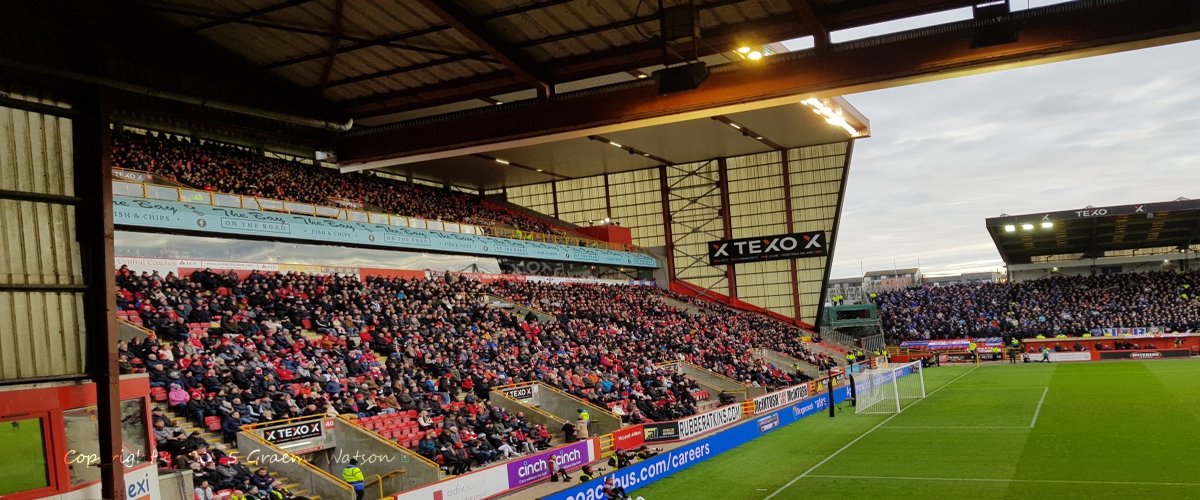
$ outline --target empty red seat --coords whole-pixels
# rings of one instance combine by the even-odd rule
[[[215,432],[221,430],[221,418],[217,416],[206,416],[204,420],[205,425],[207,430]]]
[[[168,398],[168,394],[165,388],[159,387],[150,387],[150,394],[153,400],[157,402],[166,401]]]

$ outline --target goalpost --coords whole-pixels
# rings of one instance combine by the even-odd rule
[[[898,413],[912,403],[926,396],[921,362],[917,361],[901,365],[883,366],[851,375],[852,389],[857,413],[879,414],[884,413]]]

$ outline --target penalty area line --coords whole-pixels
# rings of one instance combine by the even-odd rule
[[[882,427],[893,419],[901,414],[899,412],[891,415],[822,460],[771,493],[763,500],[770,500],[803,478],[808,476],[814,471],[837,456],[844,451],[876,430]],[[925,398],[918,400],[910,405],[909,408],[914,405],[919,403],[941,390],[949,386],[979,368],[979,364],[956,377],[942,386],[928,393]]]
[[[1107,485],[1150,486],[1177,486],[1200,487],[1200,483],[1172,482],[1122,481],[1100,481],[1039,479],[969,478],[921,477],[891,476],[847,475],[810,475],[809,478],[833,479],[880,480],[936,481],[957,482],[985,482],[1008,483],[1035,483],[1058,484]]]

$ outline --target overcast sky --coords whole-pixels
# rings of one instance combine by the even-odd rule
[[[985,217],[1169,200],[1200,197],[1200,50],[1194,42],[846,96],[871,122],[872,136],[855,144],[832,277],[851,277],[867,271],[918,266],[930,275],[1003,268],[1002,262],[984,226]]]

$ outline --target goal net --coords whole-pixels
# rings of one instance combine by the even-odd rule
[[[873,369],[867,370],[851,375],[852,384],[856,413],[898,413],[914,402],[926,396],[921,363],[918,361],[900,365],[885,365]]]

